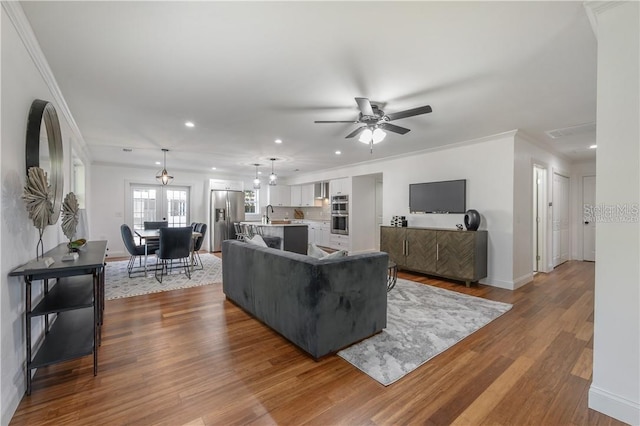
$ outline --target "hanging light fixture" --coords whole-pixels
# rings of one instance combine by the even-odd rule
[[[253,164],[256,168],[256,173],[255,178],[253,181],[253,188],[256,189],[260,189],[261,185],[261,182],[259,178],[258,177],[258,167],[261,165],[257,163]]]
[[[270,158],[270,160],[272,163],[272,171],[269,177],[269,185],[273,186],[277,185],[277,176],[274,172],[274,161],[278,160],[276,159],[278,158]]]
[[[164,154],[164,165],[162,170],[156,175],[156,179],[164,185],[168,185],[173,180],[173,176],[169,175],[166,169],[166,153],[170,150],[166,149],[162,149],[162,150]]]
[[[383,141],[386,136],[386,132],[380,128],[376,127],[372,129],[371,127],[367,127],[366,129],[362,131],[358,141],[370,145],[371,154],[373,149],[373,145]]]

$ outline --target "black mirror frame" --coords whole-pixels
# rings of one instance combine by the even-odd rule
[[[48,222],[51,226],[56,223],[60,215],[63,195],[62,197],[64,183],[63,176],[63,150],[60,126],[55,108],[50,102],[38,99],[35,99],[32,104],[29,112],[26,137],[26,170],[27,174],[30,167],[40,167],[39,159],[40,153],[40,141],[41,125],[44,120],[47,134],[49,153],[51,168],[49,175],[49,181],[52,191],[52,196],[53,214]]]

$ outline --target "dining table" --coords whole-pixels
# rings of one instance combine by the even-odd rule
[[[145,248],[144,261],[144,272],[146,277],[147,271],[148,245],[149,241],[158,241],[160,237],[160,229],[146,229],[142,230],[134,230],[135,233],[140,239]],[[194,263],[194,245],[197,238],[202,236],[202,233],[194,231],[193,230],[192,235],[191,262],[192,268]]]

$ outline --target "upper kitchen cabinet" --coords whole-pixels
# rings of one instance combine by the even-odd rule
[[[291,188],[287,185],[278,185],[274,186],[268,186],[268,195],[269,203],[273,206],[291,206]]]
[[[291,186],[291,196],[290,200],[291,202],[291,206],[300,207],[314,207],[314,184],[307,184],[305,185],[297,185]]]
[[[349,195],[351,191],[351,178],[342,178],[340,179],[335,179],[330,181],[330,192],[331,196],[340,195]]]
[[[244,191],[244,183],[241,181],[224,180],[216,179],[210,179],[210,190],[229,190]]]

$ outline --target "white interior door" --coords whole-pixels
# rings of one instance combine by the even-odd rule
[[[560,174],[554,173],[553,182],[553,187],[552,214],[553,218],[552,222],[553,254],[553,266],[555,267],[569,260],[569,245],[570,241],[569,216],[569,178]]]
[[[595,261],[595,240],[596,222],[594,213],[595,201],[596,176],[585,176],[583,179],[583,254],[583,260],[588,261]]]
[[[545,259],[545,245],[546,219],[545,215],[547,202],[546,199],[546,169],[538,166],[534,166],[533,171],[533,242],[533,272],[544,271]]]

